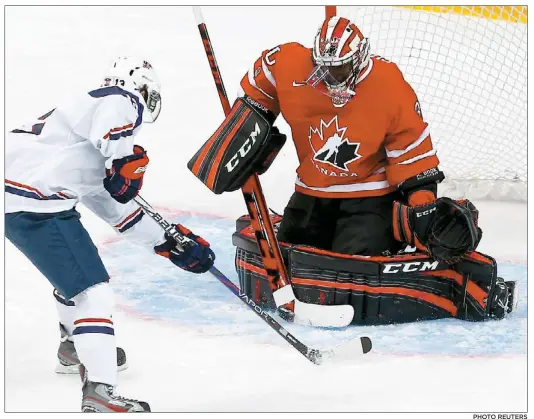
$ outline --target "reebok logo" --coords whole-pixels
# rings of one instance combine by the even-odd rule
[[[423,180],[425,179],[433,176],[438,175],[439,172],[437,168],[432,168],[427,170],[422,173],[417,175],[416,178],[418,180]]]
[[[252,105],[253,106],[259,109],[264,112],[269,112],[269,110],[267,108],[256,101],[247,96],[246,97],[246,101]]]

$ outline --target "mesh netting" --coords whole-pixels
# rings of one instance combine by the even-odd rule
[[[447,175],[447,183],[440,191],[452,197],[488,198],[526,201],[527,163],[527,42],[526,7],[506,6],[439,6],[425,7],[417,6],[403,7],[381,6],[337,6],[337,13],[354,21],[371,43],[371,52],[391,60],[397,64],[418,95],[425,120],[429,123],[433,140],[441,162],[440,167]]]

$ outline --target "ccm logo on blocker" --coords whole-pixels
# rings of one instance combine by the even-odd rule
[[[256,141],[256,137],[261,133],[261,131],[258,124],[256,122],[255,126],[255,130],[251,133],[249,137],[244,143],[235,155],[231,158],[229,162],[225,165],[228,172],[232,172],[237,166],[239,163],[239,157],[244,158],[249,152]]]

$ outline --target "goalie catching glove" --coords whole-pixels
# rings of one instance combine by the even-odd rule
[[[180,224],[173,225],[179,233],[192,240],[185,245],[183,251],[178,250],[176,240],[167,234],[165,234],[166,242],[154,247],[155,252],[160,255],[167,258],[175,265],[187,271],[195,273],[203,273],[207,271],[212,267],[215,260],[215,254],[210,248],[210,243],[201,237],[197,236],[188,229]]]
[[[395,239],[428,253],[436,260],[450,264],[459,262],[466,254],[476,249],[482,236],[482,231],[478,226],[478,209],[468,200],[457,201],[444,197],[424,205],[410,207],[399,202],[394,202],[393,219],[393,227]]]

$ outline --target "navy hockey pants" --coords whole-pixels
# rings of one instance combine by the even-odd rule
[[[56,213],[40,213],[20,212],[5,214],[5,235],[35,266],[67,300],[92,286],[109,280],[109,276],[88,233],[80,222],[80,214],[74,209]]]

